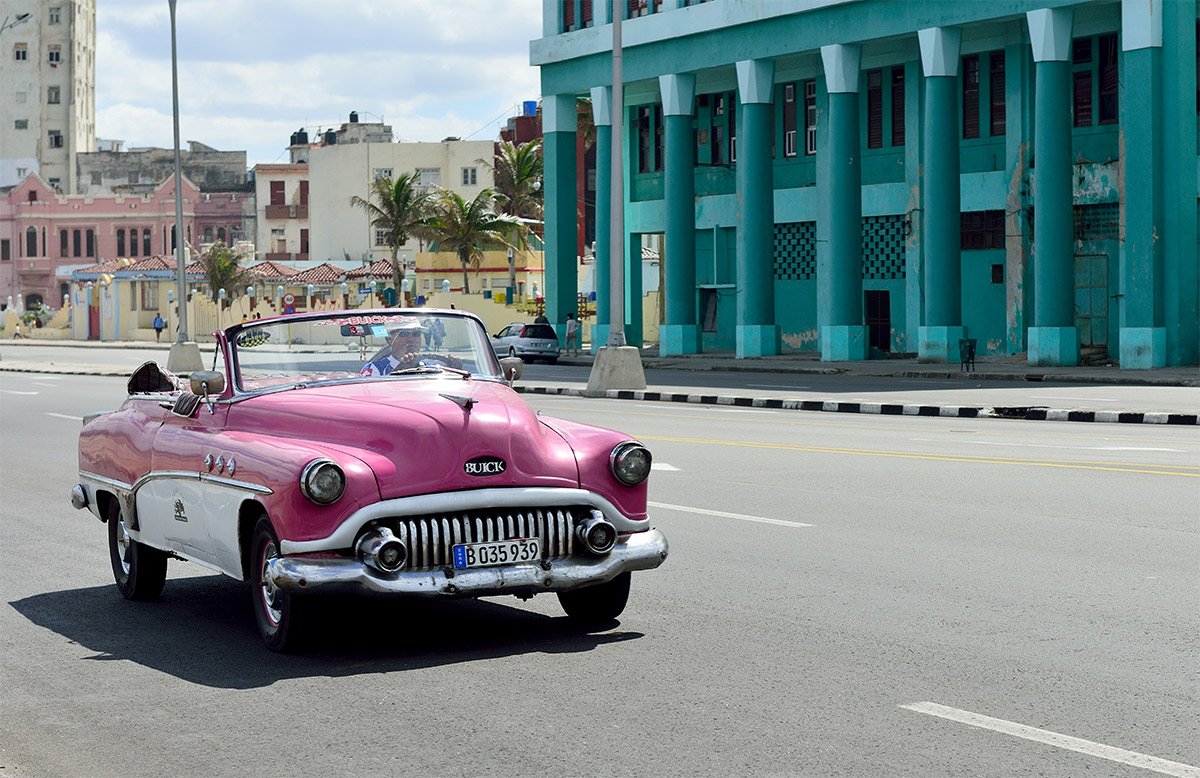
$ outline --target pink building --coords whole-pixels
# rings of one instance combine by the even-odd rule
[[[69,291],[70,270],[123,257],[136,258],[174,254],[175,193],[174,176],[170,176],[149,194],[101,196],[59,194],[37,174],[31,174],[13,188],[0,192],[0,302],[22,293],[27,308],[38,301],[56,309]],[[182,185],[185,240],[195,246],[196,205],[201,196],[198,188],[184,176]]]

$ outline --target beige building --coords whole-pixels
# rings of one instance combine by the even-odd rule
[[[38,173],[47,183],[65,193],[75,192],[75,162],[77,153],[92,151],[95,141],[95,92],[96,0],[4,0],[0,7],[0,23],[6,26],[0,33],[0,187],[15,185],[32,173]]]
[[[421,184],[446,188],[468,199],[475,197],[483,188],[493,186],[490,165],[494,157],[493,141],[466,141],[378,143],[373,142],[353,143],[340,140],[333,144],[312,148],[309,157],[309,178],[311,182],[311,253],[313,257],[372,261],[390,256],[385,236],[372,228],[365,211],[350,204],[350,196],[368,197],[371,183],[375,178],[392,178],[403,173],[419,173]],[[419,245],[415,239],[401,252],[412,267]]]
[[[257,259],[288,261],[305,260],[310,258],[309,177],[309,166],[301,162],[283,164],[260,164],[253,167],[256,197],[257,221],[255,241]]]

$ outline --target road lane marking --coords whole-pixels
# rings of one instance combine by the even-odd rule
[[[751,383],[746,385],[747,387],[756,388],[784,389],[791,390],[805,390],[810,388],[809,386],[799,385],[767,384],[761,384]]]
[[[29,396],[34,396],[40,393],[37,391],[30,391],[8,390],[0,390],[0,393],[16,395]]]
[[[1087,451],[1126,451],[1186,453],[1186,450],[1156,447],[1108,446],[1081,446],[1065,444],[1036,444],[1017,442],[970,440],[965,440],[960,441],[969,445],[990,446],[1000,446],[1030,448],[1080,450]],[[913,442],[941,443],[941,440],[925,438],[909,438]]]
[[[1015,459],[969,455],[944,455],[878,450],[870,450],[768,443],[753,441],[716,440],[667,436],[637,435],[638,439],[693,444],[714,445],[816,453],[824,453],[953,462],[1038,467],[1177,476],[1200,478],[1200,466],[1131,463],[1123,467],[1104,462],[1073,462]]]
[[[740,520],[761,523],[793,527],[810,527],[814,525],[804,523],[740,514],[712,510],[678,505],[648,501],[649,506],[671,510]]]
[[[1081,397],[1050,395],[1045,395],[1041,396],[1035,395],[1030,395],[1031,399],[1066,400],[1070,400],[1086,402],[1117,402],[1118,400],[1114,398]]]
[[[652,462],[651,471],[663,471],[678,472],[680,468],[664,463]]]
[[[46,415],[53,417],[82,422],[83,417],[57,413],[53,412],[47,412]]]
[[[918,702],[898,707],[1017,737],[1156,772],[1181,778],[1200,778],[1200,767],[1168,760],[1034,727],[953,708],[930,702]]]

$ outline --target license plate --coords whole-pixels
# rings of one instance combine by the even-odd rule
[[[453,546],[454,568],[459,569],[494,566],[538,561],[541,555],[540,539],[536,538],[519,538],[504,541],[469,544],[461,544]]]

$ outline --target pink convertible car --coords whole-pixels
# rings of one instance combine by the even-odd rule
[[[518,359],[497,360],[480,319],[458,311],[391,309],[287,316],[243,323],[218,333],[212,370],[193,373],[186,383],[148,362],[131,377],[128,398],[118,410],[87,418],[79,440],[80,483],[72,489],[72,502],[107,523],[111,564],[119,591],[128,599],[152,599],[163,590],[168,559],[187,559],[249,583],[259,630],[270,649],[285,650],[299,641],[315,618],[308,594],[344,592],[403,596],[454,597],[555,592],[569,618],[587,624],[607,623],[624,611],[633,571],[657,568],[667,558],[667,539],[649,524],[646,496],[652,455],[641,443],[617,432],[536,414],[510,387],[522,368]]]

